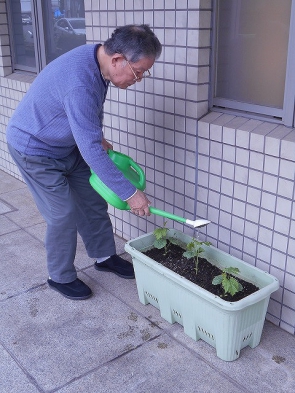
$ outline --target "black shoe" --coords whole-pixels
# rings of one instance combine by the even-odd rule
[[[50,277],[47,281],[50,287],[54,290],[60,293],[65,297],[69,299],[76,300],[83,300],[89,298],[92,294],[92,292],[90,288],[83,282],[79,279],[78,278],[72,282],[63,284],[61,283],[54,282]]]
[[[115,254],[109,258],[105,261],[100,263],[95,262],[94,266],[96,270],[108,272],[112,272],[120,277],[128,279],[132,279],[135,278],[134,271],[132,264],[119,256]]]

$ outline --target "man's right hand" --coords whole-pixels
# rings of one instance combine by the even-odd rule
[[[144,216],[144,215],[148,216],[151,214],[149,210],[150,201],[148,200],[146,196],[142,191],[138,190],[137,190],[135,194],[130,198],[126,201],[129,205],[132,213],[133,213],[140,216]]]

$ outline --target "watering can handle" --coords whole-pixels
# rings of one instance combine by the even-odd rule
[[[118,168],[133,185],[138,189],[142,191],[144,190],[146,185],[146,181],[145,174],[142,168],[130,157],[120,152],[112,150],[108,150],[107,152],[110,157]]]
[[[139,190],[143,191],[144,190],[146,185],[146,181],[145,174],[142,168],[132,159],[130,159],[130,165],[133,170],[135,170],[135,171],[139,176],[138,184],[136,186]]]

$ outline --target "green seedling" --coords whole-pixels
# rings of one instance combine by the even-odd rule
[[[183,254],[183,256],[189,259],[193,258],[195,263],[195,270],[197,275],[198,269],[199,258],[200,254],[204,252],[204,250],[201,246],[204,244],[208,246],[212,245],[211,244],[210,242],[202,242],[198,241],[195,239],[194,239],[189,243],[188,243],[186,247],[186,251]]]
[[[166,228],[166,223],[168,222],[165,222],[163,227],[158,228],[153,231],[153,233],[156,239],[153,244],[154,247],[158,249],[163,249],[164,247],[164,254],[166,255],[169,249],[169,243],[178,244],[177,239],[172,238],[174,237],[169,237],[169,239],[167,235],[169,230],[170,229]]]
[[[236,294],[238,292],[243,290],[243,286],[238,282],[236,278],[230,275],[233,274],[237,274],[240,272],[238,268],[231,267],[225,268],[224,269],[221,275],[215,276],[212,282],[213,285],[220,285],[221,283],[225,295],[228,293],[232,295],[232,296]]]
[[[163,227],[155,229],[153,232],[154,235],[156,239],[153,244],[155,248],[160,249],[164,248],[165,250],[165,255],[167,252],[167,236],[168,228],[166,228],[166,222],[165,222]]]

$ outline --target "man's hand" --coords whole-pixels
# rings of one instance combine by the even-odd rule
[[[112,144],[107,141],[107,140],[103,138],[102,141],[102,147],[103,147],[105,151],[112,150],[113,150],[113,148]]]
[[[142,191],[138,190],[137,190],[135,194],[130,198],[127,201],[131,209],[131,212],[135,214],[140,216],[144,216],[144,215],[148,216],[151,214],[149,210],[150,201],[148,200],[146,196]]]

